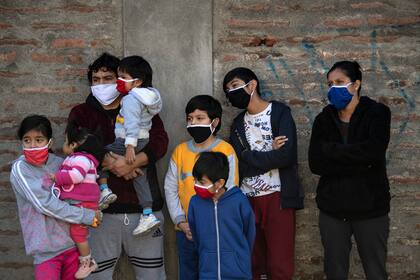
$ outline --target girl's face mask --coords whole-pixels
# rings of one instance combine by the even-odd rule
[[[50,139],[47,145],[42,147],[34,148],[23,148],[23,153],[26,161],[31,164],[37,166],[44,164],[47,160],[48,159],[48,155],[49,145],[51,141],[51,139]]]

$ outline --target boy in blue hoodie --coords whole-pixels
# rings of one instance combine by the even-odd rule
[[[254,215],[247,198],[236,186],[226,186],[229,173],[229,164],[226,156],[219,152],[202,152],[193,168],[193,175],[195,179],[195,187],[196,195],[192,197],[189,207],[188,220],[194,241],[196,245],[199,257],[199,279],[252,279],[251,266],[251,254],[255,236],[255,222]]]

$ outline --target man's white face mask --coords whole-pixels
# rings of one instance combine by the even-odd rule
[[[120,93],[116,88],[117,85],[115,83],[113,84],[103,84],[92,86],[91,87],[91,91],[93,95],[102,105],[106,106],[112,103],[120,94]]]

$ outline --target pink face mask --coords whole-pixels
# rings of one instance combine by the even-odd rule
[[[43,164],[47,161],[48,157],[49,146],[51,139],[46,146],[37,148],[23,148],[23,153],[27,162],[33,165],[38,166]]]
[[[209,189],[210,188],[214,185],[212,184],[208,186],[204,186],[197,184],[195,184],[194,187],[194,189],[197,195],[204,199],[209,199],[213,197],[214,195],[214,193],[210,192]]]

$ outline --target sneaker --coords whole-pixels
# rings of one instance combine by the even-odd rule
[[[134,229],[133,234],[134,235],[145,235],[160,226],[161,222],[156,218],[154,214],[145,215],[141,214],[141,215],[138,226]]]
[[[89,255],[84,257],[80,256],[79,259],[80,264],[78,269],[74,276],[77,279],[83,279],[89,276],[91,272],[95,271],[98,267],[98,266],[93,258]]]
[[[106,188],[102,191],[101,191],[99,203],[99,210],[103,210],[107,208],[108,208],[109,204],[113,203],[117,199],[117,195],[116,195],[108,188]]]

